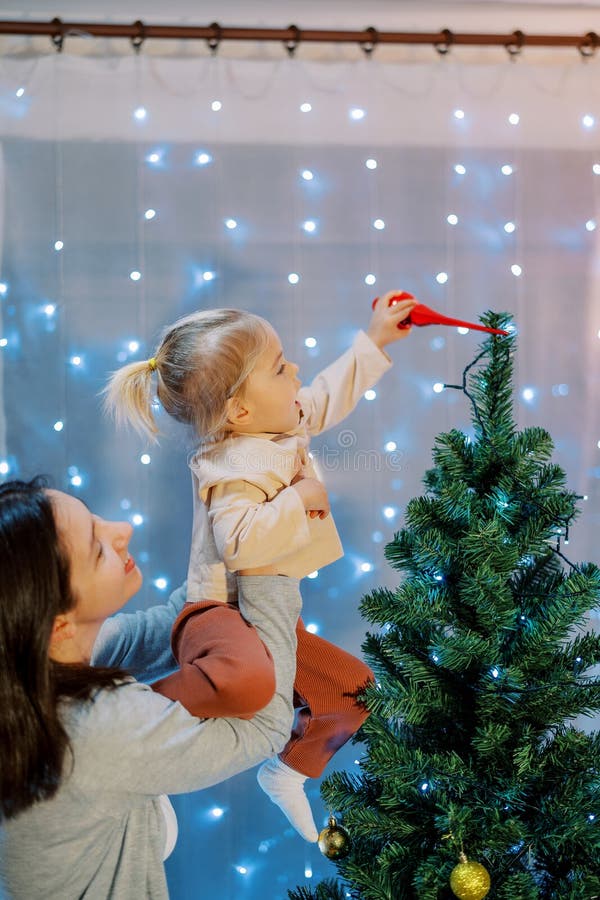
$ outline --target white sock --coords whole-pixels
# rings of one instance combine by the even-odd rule
[[[318,834],[310,806],[304,790],[304,783],[307,777],[289,767],[276,756],[261,765],[257,775],[258,784],[274,803],[279,806],[297,832],[309,842],[317,842]]]

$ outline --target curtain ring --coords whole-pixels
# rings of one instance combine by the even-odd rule
[[[525,41],[525,34],[520,30],[516,30],[511,36],[511,40],[504,45],[507,52],[513,61],[521,52]]]
[[[365,33],[369,34],[369,38],[365,41],[359,41],[359,46],[369,58],[379,41],[379,33],[377,29],[371,26],[365,29]]]
[[[138,54],[146,38],[146,33],[144,23],[140,20],[138,20],[133,23],[133,27],[137,29],[137,34],[131,36],[130,41],[132,46],[136,53]]]
[[[299,28],[295,25],[289,25],[287,30],[292,32],[292,38],[285,41],[285,46],[288,53],[290,57],[293,57],[296,50],[301,40],[301,32]]]
[[[212,54],[215,55],[218,51],[222,38],[222,29],[218,22],[214,22],[209,26],[213,33],[207,40],[207,44]]]
[[[54,33],[51,36],[51,40],[56,52],[60,53],[63,49],[65,33],[63,21],[60,18],[56,17],[50,23],[55,29]]]
[[[437,53],[443,56],[449,52],[454,40],[453,32],[450,29],[446,28],[439,33],[444,37],[443,41],[435,42],[433,46]]]
[[[587,33],[582,39],[577,48],[580,54],[584,58],[589,58],[594,56],[600,41],[600,39],[597,33],[592,31]]]

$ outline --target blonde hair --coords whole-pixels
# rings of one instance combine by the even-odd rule
[[[242,395],[244,383],[267,344],[270,326],[267,321],[252,313],[233,309],[214,309],[199,311],[179,319],[166,329],[151,359],[126,365],[113,373],[103,393],[105,411],[114,416],[118,424],[129,424],[146,437],[156,441],[159,431],[153,411],[153,402],[155,393],[166,412],[178,421],[192,426],[200,439],[218,439],[226,433],[228,399]],[[153,372],[157,375],[157,391],[153,390]]]

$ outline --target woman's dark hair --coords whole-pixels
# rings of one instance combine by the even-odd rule
[[[58,664],[49,658],[49,646],[55,617],[75,607],[75,598],[71,590],[69,559],[61,544],[45,479],[36,478],[29,482],[11,481],[0,485],[0,817],[10,818],[38,801],[51,797],[59,788],[69,744],[68,736],[61,722],[58,709],[61,698],[89,700],[98,687],[115,687],[122,682],[124,673],[115,669],[99,669],[84,665]]]

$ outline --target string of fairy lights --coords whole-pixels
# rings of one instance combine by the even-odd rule
[[[75,493],[86,490],[89,476],[84,460],[77,458],[68,441],[69,430],[68,381],[89,366],[85,347],[71,346],[66,317],[63,257],[69,253],[69,222],[62,204],[64,160],[59,154],[56,167],[57,214],[53,233],[47,235],[47,253],[56,255],[57,294],[28,300],[41,328],[55,327],[65,382],[64,394],[53,416],[49,399],[49,428],[63,440],[73,458],[66,459],[65,484]],[[146,201],[146,188],[153,176],[170,166],[168,136],[161,142],[147,142],[143,130],[153,112],[152,99],[139,100],[129,113],[138,132],[141,177],[138,192],[136,256],[124,274],[140,293],[139,334],[115,335],[114,358],[116,365],[145,356],[148,350],[144,306],[146,232],[160,223],[165,210]],[[385,216],[376,209],[381,193],[375,182],[385,164],[372,146],[363,156],[354,177],[366,180],[371,204],[364,217],[369,247],[362,279],[366,288],[375,295],[381,286],[376,240],[389,228]],[[290,188],[302,192],[302,217],[292,224],[308,240],[318,241],[326,226],[317,213],[310,214],[312,199],[321,181],[321,171],[311,158],[309,145],[305,142],[295,151],[298,161]],[[527,279],[527,263],[514,240],[522,224],[516,214],[497,222],[498,232],[513,254],[507,264],[513,279]],[[190,149],[188,163],[191,168],[213,178],[221,149],[218,141],[199,143]],[[3,367],[16,366],[25,339],[4,315],[0,344]],[[369,534],[379,559],[381,545],[399,518],[399,505],[387,499],[376,510],[381,523]],[[258,843],[256,859],[237,859],[232,866],[239,877],[251,879],[257,860],[281,845],[281,838],[265,838]],[[223,241],[254,225],[236,210],[234,199],[228,198],[232,209],[218,224]],[[373,450],[394,469],[394,460],[400,451],[400,440],[386,424],[380,431],[380,446]],[[445,176],[458,190],[471,176],[468,162],[455,147]],[[142,528],[149,521],[147,508],[123,496],[119,506],[135,528]],[[303,279],[302,254],[298,254],[280,284],[282,292],[297,290]],[[351,127],[368,128],[370,112],[368,106],[348,103],[344,112]],[[508,152],[493,174],[500,184],[510,182],[520,175],[514,157]],[[215,117],[227,115],[227,90],[219,82],[219,92],[202,99]],[[195,275],[198,290],[219,280],[223,274],[216,262],[198,269]],[[295,103],[299,122],[315,114],[318,104],[307,87],[305,97]],[[307,355],[319,349],[324,340],[313,323],[300,338]],[[0,462],[0,476],[7,478],[20,475],[23,462],[8,453]],[[215,801],[203,813],[204,820],[215,824],[228,817],[228,803]],[[470,121],[471,113],[467,102],[446,111],[451,124],[458,128]],[[355,579],[373,575],[378,569],[373,557],[355,557]],[[583,132],[596,134],[599,124],[594,110],[581,110],[578,123]],[[464,224],[463,214],[454,206],[445,212],[444,227],[458,231]],[[589,196],[593,198],[600,172],[600,149],[596,158],[589,159]],[[441,287],[452,282],[454,274],[450,266],[429,272],[430,281]],[[523,116],[517,104],[505,119],[506,130],[517,135]],[[520,387],[521,403],[534,406],[540,395],[534,383]],[[11,281],[0,279],[0,304],[22,301],[13,295]],[[429,393],[432,402],[446,390],[445,381],[436,376],[433,365]],[[581,235],[592,234],[598,228],[593,207],[580,223]],[[438,332],[425,339],[430,350],[437,354],[446,346],[447,337]],[[152,583],[159,594],[168,590],[171,585],[168,575],[160,571],[153,574]],[[10,87],[16,103],[26,103],[31,89],[26,83]],[[562,380],[550,387],[553,398],[570,396],[570,385]],[[137,457],[142,472],[153,465],[152,453],[145,449]],[[319,873],[307,853],[304,864],[304,877],[309,880]],[[419,788],[424,794],[434,789],[433,779],[421,778]],[[378,388],[365,391],[364,401],[377,404]],[[345,448],[340,441],[338,454],[353,454],[352,444]],[[489,670],[492,680],[502,679],[499,667]],[[308,623],[308,629],[318,633],[322,625],[317,621]],[[319,578],[318,570],[307,576],[312,582]],[[457,328],[458,335],[468,335],[468,328]],[[152,564],[147,554],[139,562]],[[56,134],[58,148],[62,135]]]

